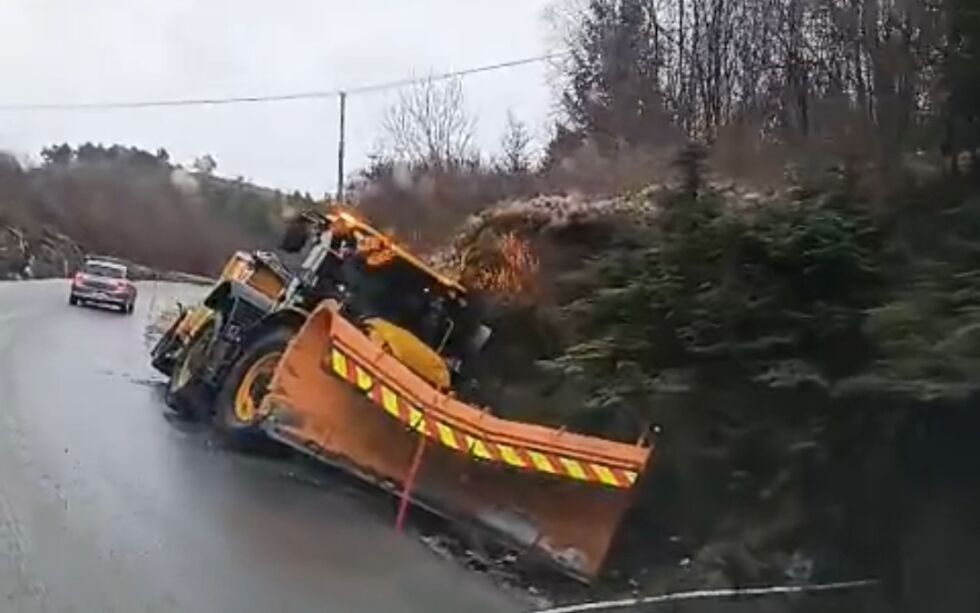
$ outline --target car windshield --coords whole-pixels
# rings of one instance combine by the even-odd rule
[[[89,262],[84,266],[84,273],[89,275],[103,277],[118,279],[124,279],[126,276],[126,270],[121,267],[105,263]]]

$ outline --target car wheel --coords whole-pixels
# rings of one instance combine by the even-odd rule
[[[79,305],[79,301],[77,297],[73,294],[72,293],[69,297],[69,305],[73,306],[77,306]]]
[[[126,314],[129,315],[133,314],[135,307],[135,306],[134,302],[129,302],[126,307]]]

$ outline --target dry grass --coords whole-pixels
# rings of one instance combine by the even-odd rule
[[[532,302],[537,294],[540,263],[538,257],[534,254],[528,241],[519,237],[513,231],[501,236],[496,245],[496,262],[478,270],[471,284],[476,289],[491,291],[496,293],[520,298]]]

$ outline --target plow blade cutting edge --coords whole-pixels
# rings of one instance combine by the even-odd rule
[[[412,501],[452,520],[485,528],[503,541],[553,563],[566,573],[586,581],[599,574],[618,528],[632,501],[632,492],[650,459],[651,449],[501,419],[436,390],[329,307],[323,304],[311,315],[280,361],[262,408],[268,416],[263,426],[271,437],[394,492],[402,492],[408,482]],[[421,452],[421,462],[413,462]]]

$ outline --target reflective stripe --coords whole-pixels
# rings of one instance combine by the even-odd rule
[[[439,438],[442,443],[448,447],[458,450],[459,446],[456,440],[453,430],[440,422],[436,422],[437,429]]]
[[[369,391],[373,385],[373,381],[369,374],[360,367],[360,366],[356,366],[357,382],[358,387],[363,391]]]
[[[508,464],[514,466],[522,468],[526,467],[525,463],[518,455],[514,448],[506,445],[498,445],[502,459]]]
[[[484,443],[480,440],[468,435],[466,435],[468,446],[472,455],[479,458],[488,460],[493,459]]]
[[[408,420],[409,426],[413,429],[425,433],[425,418],[422,412],[414,407],[410,406],[408,408]]]
[[[426,417],[424,411],[400,397],[397,392],[380,382],[369,371],[337,349],[331,351],[331,361],[334,372],[367,395],[374,403],[382,406],[386,412],[413,430],[437,440],[450,449],[464,452],[478,459],[501,463],[515,467],[617,488],[630,488],[638,478],[638,472],[555,455],[522,447],[492,442],[459,430],[445,423]]]
[[[596,464],[592,464],[591,467],[593,471],[598,477],[601,482],[607,485],[616,486],[620,485],[618,480],[615,475],[611,470],[604,466]]]
[[[587,476],[583,467],[578,461],[568,458],[560,457],[559,459],[566,469],[569,475],[579,480],[587,480]]]
[[[395,393],[385,386],[381,386],[381,390],[382,404],[386,411],[396,417],[399,417],[398,402],[398,398]]]
[[[527,452],[536,468],[541,471],[553,474],[557,473],[557,468],[552,463],[547,456],[535,451],[529,450]]]
[[[348,366],[346,356],[335,349],[332,353],[332,365],[334,372],[345,378],[348,376]]]

